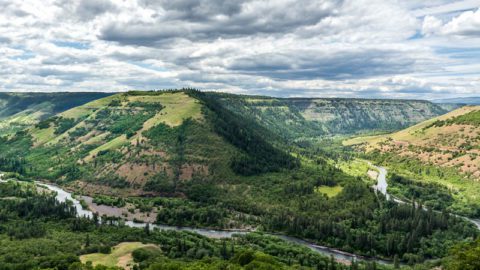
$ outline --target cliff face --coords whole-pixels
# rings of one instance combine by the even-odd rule
[[[223,95],[220,99],[226,107],[237,113],[255,120],[278,133],[293,138],[308,136],[315,136],[339,134],[353,134],[378,130],[384,131],[397,130],[446,113],[455,107],[447,108],[427,101],[409,100],[378,100],[356,99],[316,99],[302,98],[280,99],[264,97],[255,97]]]

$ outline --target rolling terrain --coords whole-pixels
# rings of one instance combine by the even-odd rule
[[[74,254],[78,263],[79,255],[88,254],[111,265],[119,263],[119,257],[130,256],[131,250],[106,256],[101,255],[103,248],[112,248],[124,242],[160,243],[171,250],[171,238],[161,233],[155,235],[160,238],[145,241],[149,236],[147,232],[137,237],[126,237],[127,229],[115,226],[125,220],[179,226],[277,233],[296,237],[363,256],[413,264],[417,264],[445,257],[454,242],[474,237],[477,233],[475,227],[461,218],[440,212],[425,211],[412,204],[399,205],[374,192],[365,171],[353,176],[336,165],[336,161],[314,149],[296,143],[295,137],[303,133],[302,126],[320,125],[318,120],[306,121],[304,116],[279,123],[276,127],[269,124],[268,119],[274,116],[266,109],[258,120],[250,114],[243,114],[223,98],[223,94],[207,93],[189,89],[183,90],[118,93],[97,99],[63,111],[39,121],[13,134],[0,137],[0,169],[10,179],[50,182],[69,190],[77,196],[83,206],[92,210],[105,209],[102,219],[110,232],[109,236],[98,235],[98,230],[92,222],[72,217],[69,209],[62,205],[55,211],[75,221],[70,229],[54,229],[55,233],[67,234],[87,228],[97,242],[97,249],[82,248],[82,254]],[[382,101],[374,115],[380,116],[380,108],[391,108],[381,119],[398,119],[399,126],[403,114],[415,114],[413,122],[443,111],[427,102],[407,101]],[[8,202],[8,197],[29,196],[16,191],[6,194],[0,205],[11,216],[11,220],[20,219],[28,206],[14,204],[18,199]],[[195,255],[186,251],[194,244],[177,242],[177,252],[169,251],[168,259]],[[303,259],[294,262],[307,267],[313,267],[325,259]],[[362,131],[374,131],[381,126],[367,124],[374,120],[364,114],[365,119]],[[351,100],[356,113],[370,106],[356,100]],[[351,115],[340,121],[353,129],[356,124]],[[320,136],[316,128],[305,130],[305,136]],[[213,241],[204,250],[216,250],[221,243]],[[45,221],[57,225],[56,214],[51,213],[52,218]],[[47,211],[48,207],[36,206],[31,211]],[[419,109],[408,110],[402,109],[408,103]],[[74,239],[72,243],[79,246],[86,239]],[[334,130],[322,129],[321,134],[334,134]],[[296,127],[288,137],[281,133]],[[28,212],[30,220],[37,220],[33,213]],[[199,246],[194,249],[196,255],[205,244]],[[288,261],[283,260],[279,265],[290,265]],[[348,104],[348,100],[341,100],[341,104]],[[160,260],[161,255],[155,254],[155,259]],[[113,237],[102,242],[102,237]],[[251,240],[238,240],[247,243]]]
[[[423,122],[398,132],[390,134],[355,138],[345,141],[344,145],[355,145],[356,148],[366,152],[371,156],[376,156],[377,160],[383,158],[383,162],[397,168],[398,172],[408,178],[439,184],[448,190],[457,200],[457,204],[451,207],[462,212],[477,215],[479,199],[478,195],[480,190],[477,183],[480,178],[480,106],[466,106],[449,113]]]
[[[226,119],[228,112],[217,113],[213,103],[206,103],[184,92],[142,94],[133,92],[105,97],[68,110],[40,122],[25,131],[8,139],[6,145],[11,144],[24,147],[4,149],[6,153],[10,152],[14,155],[28,148],[31,152],[15,169],[58,182],[70,182],[71,187],[104,194],[115,193],[120,189],[126,194],[144,195],[148,193],[175,193],[178,182],[196,178],[215,177],[225,177],[235,172],[246,175],[277,170],[281,168],[295,166],[295,160],[262,139],[263,129],[253,124],[246,128],[241,127],[234,116]],[[262,146],[261,153],[255,149],[258,145]]]
[[[26,128],[53,115],[66,110],[112,94],[104,93],[0,93],[0,134],[12,134],[19,130]]]
[[[417,158],[422,162],[443,167],[456,168],[459,172],[475,179],[480,179],[480,106],[466,106],[439,117],[428,120],[401,131],[392,134],[353,139],[345,142],[346,145],[359,144],[364,144],[363,146],[367,152],[377,149],[382,152],[392,152],[396,153],[400,156],[404,156],[412,158]]]

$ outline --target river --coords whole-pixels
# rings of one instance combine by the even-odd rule
[[[369,261],[374,260],[378,263],[383,264],[391,264],[391,262],[385,260],[369,258],[335,249],[319,245],[297,238],[280,234],[267,234],[269,235],[278,237],[283,240],[290,243],[301,245],[326,256],[333,256],[337,261],[344,262],[348,262],[354,260],[360,260]],[[189,231],[211,238],[230,238],[234,235],[237,234],[243,235],[252,231],[230,230],[220,230],[186,227],[182,227],[154,224],[149,224],[151,229],[156,228],[162,230]],[[91,218],[93,217],[93,212],[83,208],[80,202],[73,197],[71,193],[57,186],[37,181],[35,182],[38,186],[46,188],[56,193],[56,199],[61,202],[71,201],[77,212],[77,216]],[[137,228],[144,228],[148,223],[139,223],[131,221],[125,221],[126,226]],[[3,174],[0,174],[0,182],[5,182],[7,181],[2,179]]]
[[[319,245],[297,238],[279,234],[268,234],[270,235],[278,237],[285,241],[307,247],[312,250],[327,256],[333,256],[338,261],[348,262],[352,260],[372,260],[372,259],[335,249]],[[233,235],[238,234],[243,235],[252,231],[232,230],[220,230],[173,226],[154,224],[149,224],[151,229],[156,228],[162,230],[189,231],[211,238],[231,238]],[[68,200],[72,202],[77,212],[77,216],[91,218],[93,217],[93,212],[89,210],[85,210],[77,199],[73,198],[71,193],[64,190],[57,186],[41,182],[36,182],[38,186],[42,186],[52,191],[56,192],[56,199],[60,202],[64,202]],[[144,228],[148,223],[139,223],[132,221],[125,221],[126,226],[137,228]],[[375,259],[376,263],[386,264],[390,264],[391,262],[379,259]]]
[[[409,203],[391,195],[387,192],[388,185],[386,177],[388,172],[386,168],[380,166],[376,166],[370,163],[368,164],[378,170],[379,173],[377,179],[377,183],[374,187],[374,189],[384,195],[388,201],[389,200],[392,199],[394,202],[402,204]],[[467,220],[472,223],[480,230],[480,220],[478,219],[474,219],[454,214],[456,216],[464,219]],[[424,210],[428,210],[427,209],[424,205],[423,208]],[[438,212],[440,211],[435,211]]]
[[[314,251],[327,256],[332,256],[338,261],[347,262],[353,260],[364,260],[369,261],[374,259],[353,254],[339,250],[319,245],[297,238],[285,235],[277,234],[270,234],[278,237],[288,242],[304,246]],[[231,230],[220,230],[173,226],[154,224],[149,224],[150,228],[156,228],[162,230],[189,231],[211,238],[230,238],[236,234],[243,235],[251,231]],[[41,182],[35,181],[37,185],[42,186],[56,193],[56,199],[60,202],[64,202],[68,200],[72,202],[77,212],[77,216],[91,218],[93,217],[93,212],[89,210],[83,209],[80,203],[77,199],[73,198],[72,194],[57,186]],[[374,187],[374,189],[382,194],[388,199],[392,199],[397,203],[408,203],[392,196],[388,192],[388,185],[386,176],[388,172],[386,168],[369,164],[378,170],[377,183]],[[125,221],[126,226],[137,228],[144,228],[148,223],[139,223],[131,221]],[[463,216],[459,216],[473,223],[480,229],[480,220],[472,219]],[[382,264],[390,264],[393,262],[379,259],[375,259],[376,262]],[[5,182],[7,181],[2,179],[3,174],[0,174],[0,182]]]

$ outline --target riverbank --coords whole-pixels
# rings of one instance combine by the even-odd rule
[[[412,202],[402,200],[388,193],[388,185],[386,175],[387,177],[388,172],[386,168],[369,163],[369,165],[375,168],[378,172],[377,183],[374,187],[377,193],[378,192],[379,192],[385,196],[387,200],[392,200],[397,203],[404,204],[410,203]],[[459,215],[455,214],[451,214],[453,215],[460,218],[464,219],[472,223],[473,224],[480,230],[480,220],[476,219],[474,219]],[[424,206],[422,206],[422,209],[426,211],[429,210]],[[440,211],[434,210],[432,211],[440,213]]]
[[[344,264],[348,264],[352,261],[374,261],[380,264],[391,264],[393,262],[376,258],[370,258],[360,255],[350,253],[336,249],[320,245],[301,239],[281,234],[269,233],[264,234],[278,237],[283,240],[291,243],[303,246],[328,257],[333,256],[336,261]],[[235,236],[233,235],[244,235],[248,233],[255,232],[255,230],[222,230],[203,228],[181,227],[165,225],[161,225],[152,223],[141,223],[130,220],[124,221],[120,221],[126,226],[137,228],[144,228],[148,225],[150,229],[185,231],[196,233],[209,238],[230,238]],[[93,212],[83,208],[81,202],[75,198],[71,193],[55,185],[37,181],[34,181],[37,185],[56,193],[56,199],[60,202],[71,201],[77,212],[77,216],[81,217],[92,218],[93,216]]]

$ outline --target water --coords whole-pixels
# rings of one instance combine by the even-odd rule
[[[180,227],[164,225],[153,224],[149,224],[150,228],[157,228],[161,230],[168,230],[187,231],[194,232],[207,237],[212,238],[230,238],[234,234],[245,234],[245,231],[226,231],[218,230],[200,229],[188,227]],[[72,197],[71,193],[68,192],[54,185],[39,182],[35,182],[40,186],[47,188],[52,191],[56,192],[56,199],[60,202],[64,202],[68,200],[72,202],[76,209],[77,215],[79,217],[93,218],[93,211],[83,209],[83,208],[78,200]],[[125,225],[130,227],[139,228],[145,228],[147,225],[147,223],[140,223],[132,221],[124,221]]]
[[[303,246],[326,256],[333,256],[336,260],[345,262],[353,260],[372,260],[372,259],[330,248],[314,244],[301,239],[284,235],[275,235],[271,235],[281,238],[285,241]],[[160,230],[164,230],[187,231],[192,232],[211,238],[231,238],[234,234],[244,235],[251,231],[231,230],[231,231],[196,228],[188,227],[182,227],[153,224],[149,224],[151,229],[156,228]],[[57,186],[36,181],[37,185],[50,190],[56,192],[56,199],[60,202],[65,202],[68,200],[72,202],[76,210],[78,217],[82,217],[93,218],[93,212],[89,210],[85,210],[77,199],[73,198],[72,194]],[[124,225],[135,228],[145,228],[148,223],[139,223],[131,221],[125,221]],[[374,259],[378,263],[385,264],[389,264],[390,262],[378,259]],[[2,179],[2,174],[0,174],[0,182],[7,182]]]
[[[387,173],[388,173],[386,168],[380,166],[376,166],[370,163],[370,165],[378,170],[379,174],[377,178],[377,183],[374,187],[374,189],[384,195],[388,201],[389,200],[391,199],[395,202],[401,204],[406,204],[407,202],[399,199],[392,196],[387,192],[388,184],[386,179]],[[463,219],[467,220],[472,223],[479,229],[480,229],[480,220],[466,217],[458,215],[454,215]],[[427,209],[424,205],[423,208],[424,210],[428,210]]]
[[[377,177],[377,183],[374,187],[377,191],[383,194],[386,198],[388,201],[390,198],[390,196],[387,191],[388,185],[386,178],[387,172],[387,170],[383,167],[376,166],[372,165],[374,167],[378,170],[379,173]]]
[[[72,202],[76,210],[77,216],[82,217],[92,218],[94,213],[88,210],[84,210],[79,201],[73,198],[71,194],[72,193],[67,192],[64,190],[56,186],[47,184],[40,182],[36,181],[35,183],[40,187],[44,187],[52,191],[56,192],[56,197],[57,201],[62,202],[66,202],[67,200]]]
[[[391,262],[379,259],[368,258],[354,254],[349,253],[323,246],[317,245],[301,239],[284,235],[275,235],[285,241],[307,247],[308,248],[314,251],[327,256],[333,256],[336,260],[341,261],[362,260],[367,261],[374,260],[378,263],[383,264],[391,264]],[[244,235],[250,231],[233,230],[229,231],[186,227],[182,227],[154,224],[149,224],[150,228],[156,228],[160,230],[164,230],[187,231],[192,232],[211,238],[230,238],[236,234]],[[93,217],[93,212],[89,210],[85,210],[77,199],[73,198],[71,193],[68,192],[57,186],[36,181],[36,184],[52,191],[56,192],[56,199],[60,202],[64,202],[68,200],[72,202],[77,212],[77,216],[91,218]],[[388,172],[386,168],[369,164],[378,170],[379,174],[377,178],[377,183],[374,187],[374,189],[382,194],[388,199],[392,199],[398,203],[407,203],[388,194],[388,184],[386,178]],[[139,223],[131,221],[125,221],[124,225],[135,228],[144,228],[148,225],[145,223]],[[480,220],[473,219],[462,217],[468,220],[474,224],[480,229]],[[0,174],[0,182],[5,182],[7,181],[2,179],[3,174]]]

